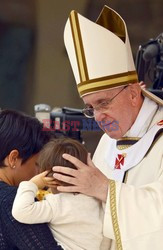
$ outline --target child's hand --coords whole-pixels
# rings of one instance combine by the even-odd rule
[[[45,186],[50,187],[56,187],[58,183],[56,182],[58,181],[55,181],[54,177],[49,177],[45,176],[49,173],[49,171],[45,171],[37,175],[30,179],[30,181],[31,181],[37,185],[38,189],[43,189]]]

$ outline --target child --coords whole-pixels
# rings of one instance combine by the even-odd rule
[[[56,183],[52,176],[53,172],[51,170],[53,166],[65,166],[71,168],[75,168],[74,165],[62,158],[63,153],[67,153],[76,157],[85,163],[87,162],[87,152],[83,145],[77,141],[67,138],[53,140],[46,144],[40,154],[38,163],[42,173],[34,177],[29,181],[25,181],[20,184],[17,193],[13,206],[12,214],[20,222],[29,224],[42,223],[48,222],[52,232],[59,245],[61,245],[63,249],[70,250],[90,250],[109,249],[101,246],[103,238],[102,232],[103,212],[102,204],[94,198],[89,197],[82,194],[62,193],[58,193],[55,185]],[[41,189],[46,186],[51,186],[52,193],[46,195],[42,201],[35,201],[36,194],[39,188]]]

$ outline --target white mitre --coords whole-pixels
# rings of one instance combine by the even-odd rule
[[[64,40],[65,44],[75,78],[79,94],[82,98],[85,95],[108,89],[119,87],[138,82],[138,77],[136,72],[131,49],[126,24],[120,15],[112,9],[105,5],[96,23],[92,22],[75,11],[72,11],[66,23],[64,33]],[[162,100],[146,90],[142,89],[143,94],[147,95],[148,97],[161,104],[163,104]]]

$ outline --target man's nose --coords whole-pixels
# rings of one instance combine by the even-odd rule
[[[96,121],[97,122],[101,122],[103,120],[105,120],[103,119],[107,116],[106,115],[105,113],[100,111],[101,110],[94,110],[94,117]]]

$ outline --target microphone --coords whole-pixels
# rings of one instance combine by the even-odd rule
[[[159,53],[159,48],[157,44],[153,43],[151,44],[149,44],[144,51],[143,55],[143,59],[146,61],[150,61],[152,58],[156,57]]]

